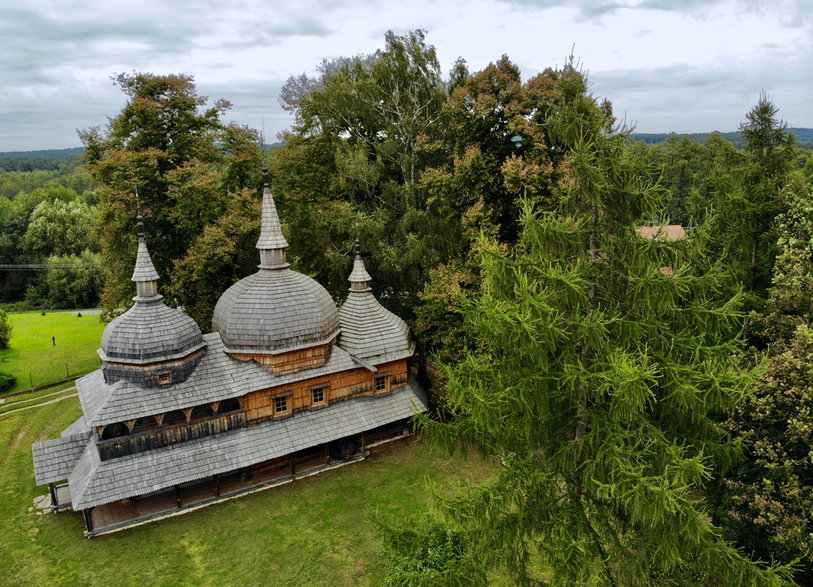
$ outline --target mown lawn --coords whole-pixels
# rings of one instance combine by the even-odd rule
[[[98,315],[84,315],[78,317],[76,312],[67,313],[49,312],[43,317],[39,311],[9,314],[13,328],[10,348],[0,350],[0,371],[10,373],[17,378],[17,383],[9,392],[17,392],[57,381],[80,376],[98,368],[100,362],[96,351],[100,345],[104,324],[100,323]],[[56,347],[52,342],[52,337],[56,338]]]
[[[0,527],[4,528],[0,546],[0,585],[81,585],[85,586],[204,585],[222,586],[263,585],[379,585],[383,579],[380,538],[368,513],[376,509],[400,519],[420,515],[430,501],[427,481],[450,489],[458,482],[466,484],[486,478],[494,469],[475,456],[466,460],[430,450],[421,440],[397,446],[366,461],[134,529],[89,540],[82,536],[83,522],[79,513],[37,515],[32,509],[33,499],[48,490],[34,485],[30,445],[36,441],[55,437],[81,413],[76,398],[0,418],[0,469],[4,477],[0,489]]]

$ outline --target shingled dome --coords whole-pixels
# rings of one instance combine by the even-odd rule
[[[260,253],[260,270],[231,286],[220,298],[215,308],[212,321],[212,328],[219,333],[228,352],[260,354],[280,352],[330,342],[339,332],[338,311],[329,293],[315,280],[292,270],[286,261],[285,252],[287,246],[270,189],[266,180],[263,197],[261,233],[256,246]]]
[[[371,278],[366,270],[359,251],[359,244],[357,240],[353,269],[349,278],[351,285],[348,296],[339,311],[342,332],[339,341],[341,347],[356,357],[375,364],[399,359],[411,356],[414,352],[414,344],[411,340],[406,323],[381,305],[372,293],[370,286]]]
[[[137,295],[132,299],[136,302],[130,309],[112,321],[104,330],[99,354],[104,361],[139,365],[182,358],[205,345],[200,329],[194,320],[179,310],[170,308],[161,302],[162,296],[157,293],[158,274],[151,261],[144,237],[143,225],[139,216],[139,237],[137,258],[132,278],[137,287]]]

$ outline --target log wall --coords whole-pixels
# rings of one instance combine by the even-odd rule
[[[239,360],[253,360],[273,373],[279,375],[294,373],[306,369],[324,365],[329,358],[333,343],[326,344],[274,355],[233,353],[229,356]]]
[[[406,382],[407,376],[406,359],[379,365],[377,375],[362,367],[330,375],[308,379],[247,394],[243,400],[247,423],[257,422],[271,418],[287,417],[301,410],[324,407],[331,403],[360,395],[370,395],[388,393],[394,386]],[[324,390],[324,402],[312,404],[312,389],[319,386],[327,386]],[[286,411],[277,413],[275,398],[285,397]],[[374,380],[375,375],[383,376],[385,385],[383,390],[376,391]]]

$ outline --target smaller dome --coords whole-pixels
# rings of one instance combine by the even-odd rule
[[[414,344],[411,339],[408,327],[403,320],[382,306],[374,296],[369,285],[371,278],[365,267],[359,252],[359,244],[357,240],[353,269],[349,278],[351,285],[348,297],[339,309],[341,332],[338,343],[340,347],[360,359],[374,363],[379,363],[409,357],[414,353]]]
[[[153,265],[145,241],[142,217],[138,215],[138,247],[134,271],[131,280],[136,282],[137,294],[133,299],[135,303],[131,308],[110,322],[104,330],[99,356],[106,362],[122,363],[137,365],[180,359],[205,345],[200,329],[193,319],[179,310],[170,308],[161,302],[162,297],[157,290],[158,274]]]
[[[137,302],[128,311],[114,319],[104,330],[100,355],[104,361],[138,364],[144,364],[181,358],[205,345],[200,329],[193,319],[179,310],[170,308],[159,301],[152,302]]]

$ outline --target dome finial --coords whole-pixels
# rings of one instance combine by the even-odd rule
[[[131,279],[137,283],[137,300],[143,300],[156,298],[157,292],[155,283],[160,278],[154,267],[146,245],[143,218],[142,214],[138,214],[136,226],[138,235],[138,244],[136,260],[134,270]],[[159,295],[156,299],[160,299]]]
[[[260,252],[260,269],[283,269],[289,266],[285,258],[285,250],[288,244],[283,234],[275,203],[268,182],[268,172],[265,166],[263,170],[265,185],[264,183],[261,219],[260,234],[256,247]]]
[[[355,238],[355,258],[353,264],[353,268],[348,279],[351,283],[351,291],[369,291],[369,284],[372,280],[372,279],[366,270],[361,254],[360,243],[360,238]]]

